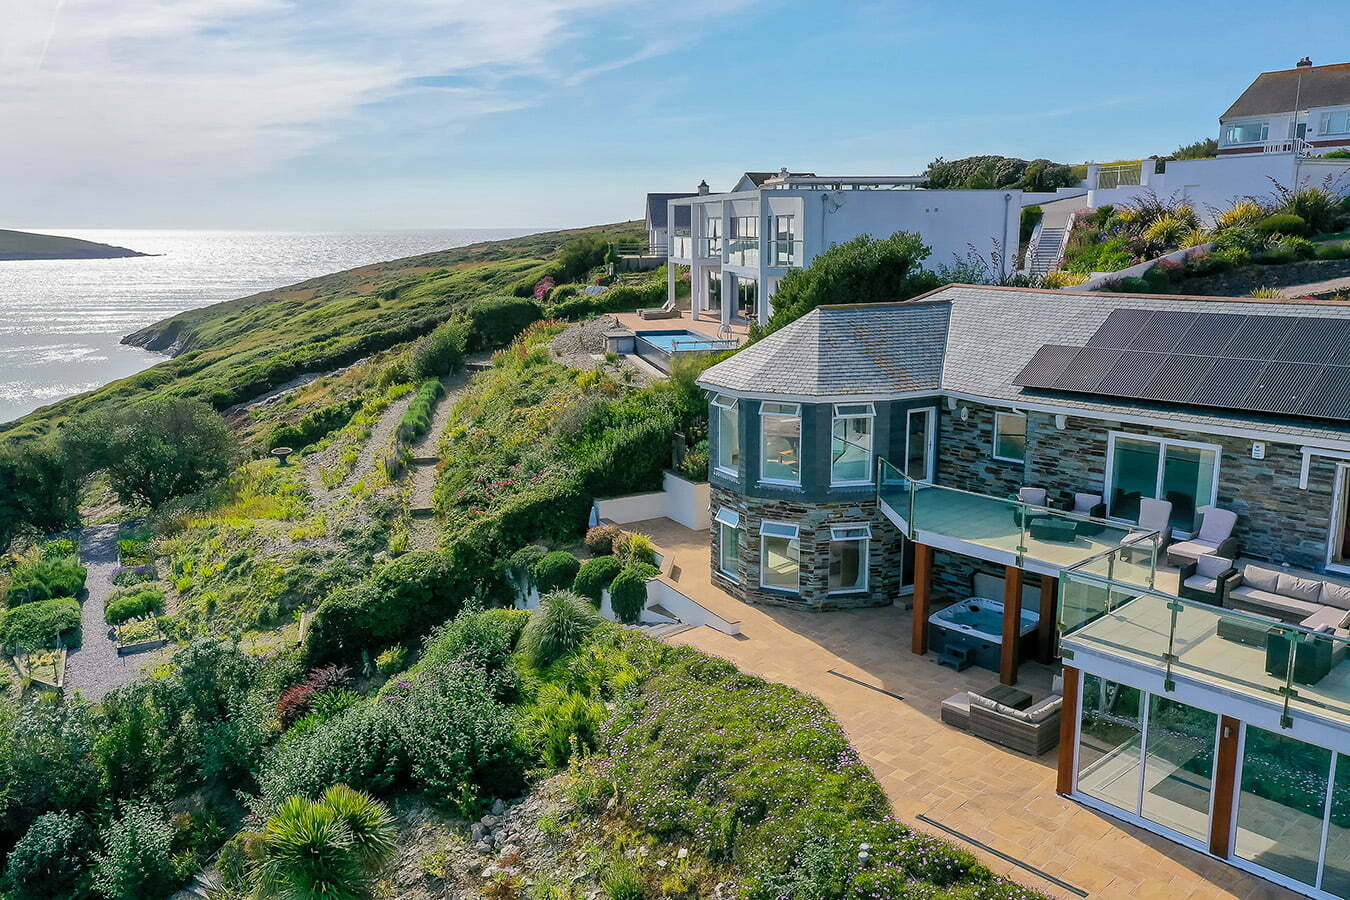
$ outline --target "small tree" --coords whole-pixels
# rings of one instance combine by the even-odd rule
[[[891,302],[907,300],[939,285],[937,277],[920,266],[932,251],[915,233],[898,232],[887,238],[878,239],[863,235],[829,249],[813,259],[809,268],[791,270],[783,279],[774,299],[774,311],[765,329],[754,336],[760,337],[777,330],[824,304]]]
[[[63,444],[48,439],[38,442],[0,447],[0,552],[5,551],[16,536],[25,532],[52,532],[78,524],[79,484],[75,468]]]
[[[39,817],[10,852],[2,888],[15,900],[45,900],[56,897],[84,897],[88,895],[88,872],[90,865],[91,828],[82,815],[68,812],[49,812]]]
[[[159,398],[118,410],[95,412],[68,427],[66,443],[88,471],[107,470],[113,489],[124,502],[157,506],[170,499],[186,495],[229,473],[235,444],[223,419],[208,404],[184,398]]]

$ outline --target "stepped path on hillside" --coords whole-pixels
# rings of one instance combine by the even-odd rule
[[[82,645],[68,654],[64,686],[67,696],[78,690],[86,700],[98,701],[111,691],[140,677],[147,666],[159,662],[162,655],[159,651],[119,657],[110,627],[104,620],[105,604],[116,589],[111,579],[119,564],[117,537],[120,525],[115,523],[83,528],[79,535],[79,554],[81,563],[87,567],[86,594],[81,611]]]
[[[470,377],[467,371],[445,378],[446,393],[440,400],[434,412],[430,429],[410,448],[411,454],[410,494],[409,509],[411,520],[410,530],[413,542],[417,549],[433,549],[436,545],[433,498],[438,468],[440,461],[439,446],[442,435],[449,423],[460,393],[467,385]]]

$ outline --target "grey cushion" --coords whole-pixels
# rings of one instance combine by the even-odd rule
[[[1320,607],[1316,604],[1246,586],[1241,586],[1230,591],[1230,597],[1241,602],[1247,606],[1270,610],[1284,616],[1297,615],[1300,620],[1316,612]]]
[[[1172,502],[1150,498],[1141,498],[1140,503],[1139,527],[1149,531],[1157,531],[1164,535],[1170,533],[1170,518],[1172,511]]]
[[[1101,495],[1089,493],[1074,493],[1074,506],[1073,511],[1078,513],[1089,514],[1094,507],[1102,503],[1103,499]]]
[[[1350,610],[1350,586],[1343,585],[1332,582],[1325,582],[1321,598],[1322,604],[1344,610]]]
[[[1018,492],[1018,498],[1023,502],[1031,505],[1042,506],[1046,506],[1047,492],[1045,488],[1023,487]]]
[[[1316,580],[1301,577],[1282,572],[1278,575],[1276,592],[1280,594],[1320,605],[1323,586],[1323,582]]]
[[[1202,541],[1214,544],[1218,544],[1230,537],[1233,531],[1237,517],[1234,512],[1214,507],[1207,507],[1204,512],[1201,527],[1197,537]]]
[[[1350,617],[1350,613],[1345,610],[1327,606],[1323,606],[1316,612],[1298,623],[1304,627],[1316,629],[1324,626],[1328,628],[1338,628],[1343,626]]]
[[[1185,580],[1184,585],[1188,588],[1198,591],[1208,593],[1216,593],[1217,589],[1217,579],[1212,577],[1207,577],[1200,575],[1196,575]]]
[[[1216,548],[1215,546],[1198,540],[1191,540],[1170,545],[1167,550],[1169,555],[1184,557],[1195,559],[1207,555],[1213,555]]]
[[[1031,722],[1036,723],[1042,722],[1049,718],[1059,710],[1064,700],[1061,696],[1051,695],[1038,702],[1019,714],[1022,717]]]
[[[1278,569],[1271,569],[1258,564],[1248,563],[1243,566],[1241,572],[1243,581],[1245,585],[1265,591],[1277,591],[1277,583],[1280,572]]]
[[[969,698],[969,704],[972,708],[977,706],[1010,718],[1021,718],[1021,712],[977,693],[970,693]]]
[[[1226,558],[1210,555],[1197,557],[1197,575],[1208,578],[1212,580],[1232,568],[1232,561]]]

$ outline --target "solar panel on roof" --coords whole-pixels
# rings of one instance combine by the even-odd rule
[[[1028,387],[1049,388],[1067,365],[1079,352],[1081,348],[1056,345],[1045,345],[1040,348],[1013,381],[1015,385]]]
[[[1154,400],[1173,403],[1183,403],[1188,400],[1215,362],[1212,358],[1174,355],[1167,358],[1157,373],[1139,395],[1143,399]]]
[[[1166,354],[1132,351],[1125,351],[1101,380],[1095,390],[1100,393],[1133,398],[1141,397],[1145,387],[1167,359]]]
[[[1326,357],[1323,361],[1329,364],[1342,365],[1350,365],[1350,337],[1345,337],[1332,342],[1328,348]]]
[[[1244,407],[1257,411],[1280,413],[1293,413],[1297,411],[1299,404],[1322,373],[1324,367],[1310,364],[1277,361],[1268,364],[1254,387],[1242,401]]]
[[[1151,311],[1138,309],[1115,309],[1111,313],[1088,342],[1086,346],[1113,349],[1126,349],[1132,340],[1152,315]]]
[[[1325,363],[1334,357],[1338,348],[1350,341],[1350,321],[1309,317],[1294,317],[1292,326],[1273,358],[1292,362]]]
[[[1112,349],[1084,348],[1069,363],[1052,385],[1053,389],[1080,392],[1095,392],[1097,386],[1103,377],[1122,355],[1123,351]]]
[[[1188,328],[1198,317],[1197,313],[1173,311],[1157,311],[1136,335],[1127,349],[1141,351],[1171,352]]]
[[[1215,356],[1228,343],[1247,317],[1243,315],[1206,313],[1199,315],[1172,351],[1176,353]]]
[[[1270,360],[1292,326],[1292,317],[1259,315],[1253,315],[1248,317],[1225,348],[1215,355],[1228,358]]]
[[[1297,413],[1302,415],[1320,418],[1350,419],[1350,367],[1340,366],[1327,366],[1300,404]]]
[[[1218,359],[1189,399],[1191,403],[1208,406],[1233,407],[1240,406],[1241,402],[1253,389],[1267,363],[1259,360]]]

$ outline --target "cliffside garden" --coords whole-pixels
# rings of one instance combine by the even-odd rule
[[[0,633],[7,653],[37,655],[141,628],[170,641],[140,673],[105,693],[86,683],[42,690],[8,669],[0,688],[0,896],[122,899],[167,897],[193,882],[217,898],[731,898],[1031,898],[962,852],[893,821],[885,795],[820,702],[689,649],[674,649],[598,616],[599,595],[608,590],[621,619],[637,618],[652,569],[642,539],[584,530],[591,498],[655,488],[677,437],[693,448],[707,435],[696,362],[647,387],[605,358],[582,370],[561,362],[552,344],[569,321],[650,304],[664,292],[664,271],[614,280],[606,261],[609,241],[636,229],[609,226],[589,234],[544,235],[373,267],[174,317],[139,338],[182,351],[162,366],[7,425],[0,466],[0,538],[6,548]],[[79,529],[114,522],[118,565],[100,599],[86,586]],[[413,516],[414,468],[434,457],[434,518]],[[544,595],[531,613],[509,608],[523,580]],[[599,278],[613,283],[596,298],[579,289]],[[80,627],[98,602],[97,633]]]

